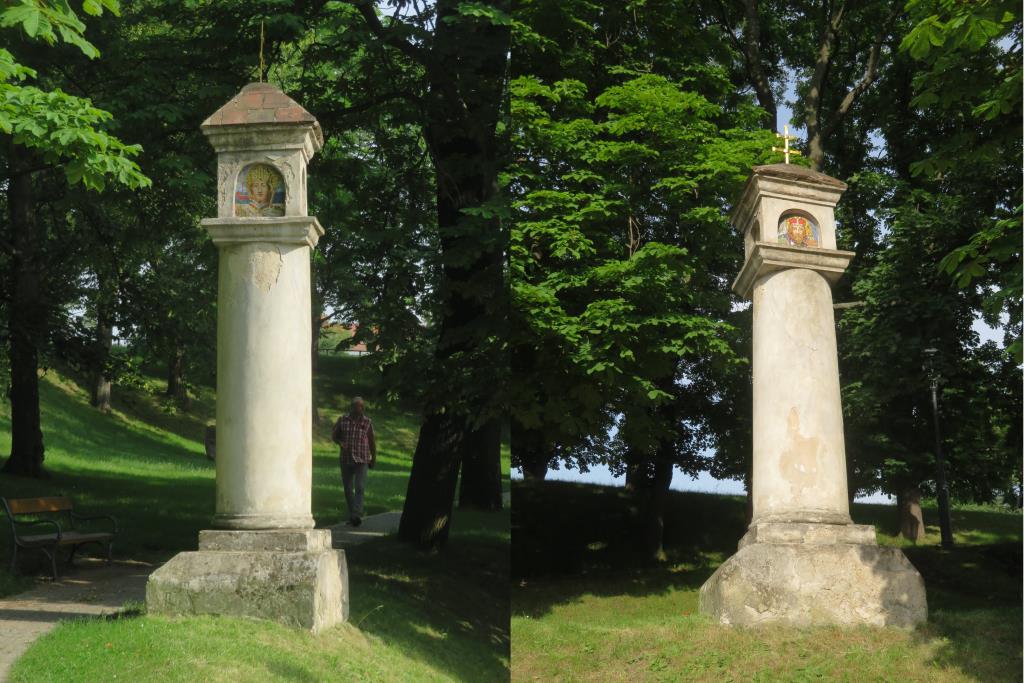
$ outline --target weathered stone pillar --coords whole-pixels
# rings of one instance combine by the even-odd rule
[[[753,519],[735,554],[701,587],[700,609],[725,623],[751,625],[763,623],[913,625],[927,618],[923,579],[898,549],[877,547],[873,526],[854,525],[850,519],[836,338],[831,286],[841,277],[854,253],[836,250],[834,207],[847,185],[825,175],[786,163],[756,167],[732,218],[745,235],[745,263],[733,287],[740,296],[753,299]]]
[[[213,613],[263,617],[318,630],[342,621],[347,616],[347,580],[343,552],[331,550],[330,530],[315,530],[311,510],[312,467],[310,323],[310,251],[324,232],[316,218],[306,215],[306,165],[324,141],[318,122],[311,114],[270,84],[252,83],[203,123],[202,128],[218,155],[218,217],[202,221],[219,250],[217,362],[216,501],[215,530],[200,532],[198,552],[180,554],[151,576],[146,592],[150,611],[170,613]]]

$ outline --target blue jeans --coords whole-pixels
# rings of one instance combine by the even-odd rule
[[[362,463],[346,464],[342,463],[341,468],[345,496],[350,518],[361,518],[363,514],[363,503],[365,484],[368,471],[368,463]]]

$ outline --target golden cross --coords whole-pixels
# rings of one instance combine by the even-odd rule
[[[788,124],[784,125],[784,133],[782,134],[776,133],[776,137],[784,140],[784,147],[781,148],[773,146],[772,149],[773,152],[783,152],[785,161],[784,163],[789,164],[790,162],[789,157],[792,155],[800,156],[802,154],[799,151],[790,149],[789,144],[790,140],[797,140],[797,137],[789,135]]]

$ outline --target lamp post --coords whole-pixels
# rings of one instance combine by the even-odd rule
[[[934,362],[937,349],[933,348],[927,348],[923,350],[925,357],[925,362],[923,367],[930,381],[935,440],[936,461],[937,498],[939,511],[941,539],[941,548],[950,549],[954,546],[951,528],[948,490],[945,477],[944,458],[942,447],[939,418],[938,396],[937,392],[940,378]]]

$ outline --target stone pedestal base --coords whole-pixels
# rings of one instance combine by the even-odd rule
[[[721,565],[700,590],[699,610],[725,624],[747,626],[778,624],[798,626],[825,625],[859,625],[912,627],[927,620],[927,606],[923,579],[898,548],[877,546],[872,526],[791,523],[754,523],[740,542],[738,552]]]
[[[344,551],[332,549],[330,530],[299,529],[260,531],[200,531],[198,551],[179,553],[150,576],[146,590],[147,609],[150,613],[172,615],[211,614],[264,618],[317,632],[347,620],[348,614],[348,577]]]

